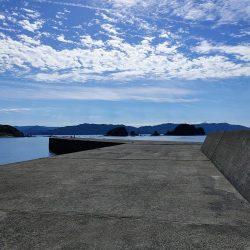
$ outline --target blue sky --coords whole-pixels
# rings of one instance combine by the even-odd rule
[[[0,123],[15,125],[41,125],[60,126],[84,123],[109,123],[135,125],[156,124],[168,122],[187,122],[191,123],[210,122],[226,122],[250,126],[249,108],[250,104],[250,5],[249,0],[208,0],[204,1],[190,0],[72,0],[51,1],[47,0],[0,0]]]

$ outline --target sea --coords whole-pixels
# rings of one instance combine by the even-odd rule
[[[36,159],[50,157],[55,155],[49,151],[49,136],[33,136],[35,137],[11,138],[0,138],[0,165],[21,162]],[[205,140],[205,136],[158,136],[142,135],[133,137],[127,136],[129,137],[108,137],[100,135],[79,135],[75,138],[84,138],[105,139],[138,140],[165,141],[191,142],[202,142]],[[64,137],[71,137],[69,135]]]

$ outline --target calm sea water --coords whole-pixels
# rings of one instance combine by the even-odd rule
[[[41,158],[45,157],[49,157],[51,155],[49,151],[48,144],[49,138],[47,137],[27,137],[23,138],[0,138],[0,165],[5,164],[24,161],[29,160]]]
[[[49,141],[49,137],[28,137],[26,138],[0,138],[0,165],[18,162],[35,159],[47,157],[54,155],[49,152],[49,146],[48,148]],[[195,142],[202,142],[205,140],[205,136],[159,136],[153,137],[148,135],[135,137],[107,137],[99,135],[84,135],[80,136],[75,136],[81,138],[115,139],[138,140],[143,140],[166,141],[174,141]]]

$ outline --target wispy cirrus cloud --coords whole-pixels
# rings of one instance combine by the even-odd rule
[[[238,59],[243,61],[250,62],[250,44],[230,45],[232,46],[220,44],[212,44],[207,41],[202,41],[198,46],[194,47],[194,51],[205,54],[213,52],[217,52],[221,53],[235,56]]]
[[[0,108],[0,113],[20,113],[24,112],[31,111],[31,109],[27,108]]]
[[[48,3],[56,5],[66,6],[73,7],[84,8],[92,10],[96,10],[105,11],[108,9],[104,8],[98,7],[98,5],[93,5],[95,6],[90,5],[77,2],[72,1],[70,2],[51,1],[52,0],[35,0],[35,2],[44,3]],[[99,4],[100,6],[100,1]]]
[[[77,2],[61,1],[63,2],[47,0],[36,0],[37,2],[44,3],[49,3],[57,5],[77,7],[103,11],[106,13],[112,14],[117,17],[124,18],[119,13],[119,11],[124,14],[129,12],[133,13],[133,15],[142,17],[143,15],[146,16],[154,14],[154,16],[165,13],[166,15],[182,17],[184,20],[199,21],[215,21],[218,25],[235,22],[242,20],[248,21],[250,17],[249,0],[203,0],[199,1],[193,0],[171,0],[173,1],[165,0],[146,0],[142,1],[138,0],[105,0],[100,2],[99,0],[93,0],[91,4],[85,4]],[[113,10],[110,6],[111,6],[115,9]]]
[[[173,16],[178,16],[182,18],[187,20],[198,21],[215,21],[219,24],[230,23],[241,20],[249,20],[250,16],[249,0],[229,0],[225,1],[221,0],[204,0],[200,1],[192,0],[174,0],[170,1],[166,0],[161,0],[157,1],[153,0],[147,0],[143,1],[135,0],[105,0],[109,3],[112,3],[115,8],[125,8],[123,7],[131,8],[133,12],[139,11],[140,15],[144,10],[146,14],[146,11],[150,9],[152,13],[164,13],[169,14]]]
[[[56,85],[52,86],[37,84],[35,85],[31,85],[28,87],[24,88],[16,86],[3,86],[3,91],[9,93],[8,98],[9,99],[42,100],[86,100],[121,101],[127,101],[152,102],[181,103],[189,103],[198,101],[198,98],[196,98],[196,92],[192,90],[186,88],[178,87],[158,87],[152,86],[120,87],[116,86],[110,87],[93,87],[73,86],[69,86],[65,89],[65,85]],[[1,91],[0,98],[4,100],[6,97]],[[2,112],[11,112],[11,109],[2,109]],[[18,111],[28,111],[28,109],[20,109]],[[18,109],[12,109],[12,112],[17,111]]]
[[[40,17],[40,13],[37,11],[31,9],[23,8],[24,12],[25,10],[25,15],[33,19],[36,19]]]

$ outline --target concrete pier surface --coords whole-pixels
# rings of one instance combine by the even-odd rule
[[[0,167],[0,249],[103,249],[107,250],[112,249],[244,249],[250,250],[250,205],[216,167],[200,150],[201,145],[197,143],[181,143],[136,141],[118,145],[56,156],[51,158],[35,160],[16,164],[11,164]]]

